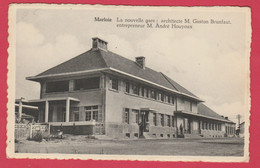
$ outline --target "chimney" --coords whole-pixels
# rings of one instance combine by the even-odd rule
[[[107,51],[107,44],[109,43],[97,37],[93,37],[95,38],[92,38],[92,49],[96,50],[99,49],[103,49],[101,50]]]
[[[141,68],[145,69],[145,57],[141,56],[140,57],[136,57],[136,62]]]

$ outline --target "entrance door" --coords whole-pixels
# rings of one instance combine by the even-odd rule
[[[140,132],[140,136],[143,136],[143,132],[148,132],[149,131],[147,127],[147,124],[146,124],[148,121],[148,111],[141,111],[140,113],[141,123],[139,125]]]
[[[188,118],[184,118],[184,133],[189,134],[190,134],[190,119]]]

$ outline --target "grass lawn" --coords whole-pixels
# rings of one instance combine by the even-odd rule
[[[138,155],[178,155],[201,156],[243,156],[244,148],[244,143],[243,139],[239,138],[228,138],[210,139],[206,138],[194,139],[172,139],[150,140],[100,140],[90,139],[85,136],[76,136],[66,135],[65,139],[56,139],[49,141],[38,142],[25,140],[15,143],[15,152],[22,153],[57,153],[80,154],[103,154]]]

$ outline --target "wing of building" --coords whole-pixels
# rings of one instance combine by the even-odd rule
[[[135,62],[108,50],[108,43],[98,38],[93,38],[92,47],[90,50],[63,63],[32,77],[27,77],[28,80],[39,82],[41,86],[40,95],[40,99],[34,100],[29,100],[30,103],[39,107],[39,114],[38,118],[39,122],[49,122],[53,128],[62,127],[65,133],[105,135],[114,138],[136,138],[140,137],[151,138],[164,138],[196,136],[203,137],[221,137],[232,135],[233,127],[234,123],[219,115],[203,104],[203,100],[192,93],[164,74],[156,71],[147,67],[145,63],[145,57],[136,57]],[[230,128],[230,132],[226,130]]]

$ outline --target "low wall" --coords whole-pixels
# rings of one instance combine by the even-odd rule
[[[60,131],[64,132],[63,133],[63,134],[67,134],[82,135],[93,135],[95,132],[95,125],[91,124],[92,125],[79,125],[73,124],[75,125],[51,125],[50,128],[50,132],[51,134],[55,134]]]

